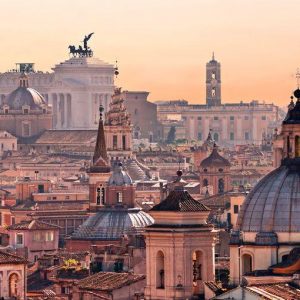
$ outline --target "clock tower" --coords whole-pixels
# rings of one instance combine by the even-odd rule
[[[215,60],[214,54],[213,52],[212,58],[206,65],[206,104],[210,106],[216,106],[221,105],[221,68],[220,63]]]

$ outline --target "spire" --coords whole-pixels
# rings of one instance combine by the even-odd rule
[[[93,165],[91,169],[95,170],[94,171],[101,171],[101,170],[97,168],[100,167],[109,168],[107,152],[106,147],[104,131],[103,117],[103,113],[104,109],[102,105],[100,105],[99,110],[100,115],[98,131],[96,144],[93,157]]]
[[[214,50],[212,53],[212,59],[214,62],[215,59]]]

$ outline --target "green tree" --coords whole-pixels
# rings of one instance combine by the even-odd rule
[[[176,135],[176,130],[175,126],[171,126],[170,130],[169,131],[167,136],[167,140],[166,140],[168,144],[170,144],[174,143]]]

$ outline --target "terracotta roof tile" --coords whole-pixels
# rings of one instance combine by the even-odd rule
[[[50,224],[37,220],[30,220],[28,221],[23,221],[19,223],[12,225],[8,226],[8,230],[42,230],[55,229],[59,229],[60,227],[56,225]]]
[[[100,272],[79,281],[77,286],[81,289],[97,290],[106,291],[110,291],[116,289],[118,289],[122,287],[136,282],[145,279],[145,275],[138,275],[127,273],[102,272]]]
[[[207,211],[211,211],[208,207],[192,198],[192,197],[187,191],[181,190],[173,190],[175,191],[171,191],[167,198],[160,203],[154,206],[150,211],[171,211],[186,212]]]
[[[26,263],[26,260],[22,257],[12,254],[5,252],[0,250],[0,264],[17,264]]]

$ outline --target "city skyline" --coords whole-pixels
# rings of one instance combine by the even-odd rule
[[[232,102],[262,100],[284,106],[288,104],[290,95],[296,86],[295,72],[300,63],[297,57],[298,42],[295,38],[297,31],[297,13],[300,8],[300,2],[290,0],[288,5],[280,1],[208,1],[179,1],[175,0],[155,1],[91,1],[87,4],[79,1],[43,1],[43,8],[37,0],[24,2],[15,0],[3,1],[0,16],[3,25],[0,34],[3,46],[0,50],[1,57],[0,66],[1,72],[14,68],[16,62],[35,62],[37,70],[48,71],[56,64],[68,59],[68,45],[78,45],[85,34],[95,31],[95,35],[90,43],[96,57],[113,64],[118,60],[120,74],[115,83],[127,90],[146,90],[150,92],[149,100],[162,100],[185,99],[193,103],[205,103],[205,65],[214,51],[217,60],[221,63],[222,95],[222,102]],[[15,19],[22,20],[21,24]]]

